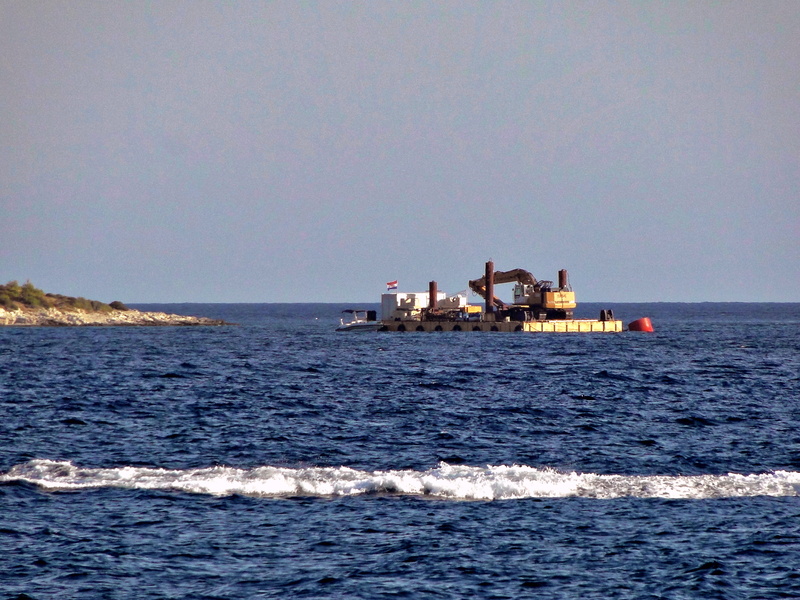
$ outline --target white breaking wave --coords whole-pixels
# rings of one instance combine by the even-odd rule
[[[494,500],[507,499],[581,497],[606,499],[626,497],[679,499],[697,499],[762,496],[800,496],[800,473],[785,471],[745,475],[645,476],[605,475],[589,473],[564,473],[551,469],[526,466],[455,466],[442,463],[437,467],[426,471],[403,470],[363,471],[342,467],[287,468],[267,466],[250,469],[242,469],[220,466],[200,469],[174,470],[130,466],[104,469],[82,468],[68,462],[33,460],[12,468],[0,477],[0,482],[25,481],[47,490],[72,490],[109,487],[152,490],[167,490],[219,496],[238,495],[261,497],[334,497],[376,494],[410,495],[459,500]]]

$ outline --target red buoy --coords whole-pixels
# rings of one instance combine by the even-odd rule
[[[629,331],[654,332],[653,326],[649,317],[644,317],[629,323],[628,328]]]

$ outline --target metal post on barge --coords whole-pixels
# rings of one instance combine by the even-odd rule
[[[428,308],[432,311],[438,309],[438,289],[436,281],[429,281],[429,304]]]
[[[494,298],[494,265],[492,260],[486,262],[485,267],[486,294],[485,297],[485,316],[487,321],[494,321],[494,306],[493,302]]]

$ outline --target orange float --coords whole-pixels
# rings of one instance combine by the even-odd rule
[[[649,317],[644,317],[629,323],[628,328],[629,331],[654,332],[654,329],[651,321]]]

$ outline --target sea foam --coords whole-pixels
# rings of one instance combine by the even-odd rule
[[[73,490],[109,487],[148,490],[163,490],[220,496],[237,495],[260,497],[335,497],[375,494],[407,495],[459,500],[487,500],[578,497],[606,499],[626,497],[688,499],[765,496],[800,496],[800,473],[787,471],[751,474],[673,476],[661,475],[635,476],[569,472],[520,465],[483,467],[441,464],[426,471],[405,470],[363,471],[343,466],[294,468],[266,466],[248,469],[219,466],[198,469],[176,470],[127,466],[112,468],[82,468],[69,462],[38,459],[15,466],[0,476],[0,482],[28,482],[46,490]]]

